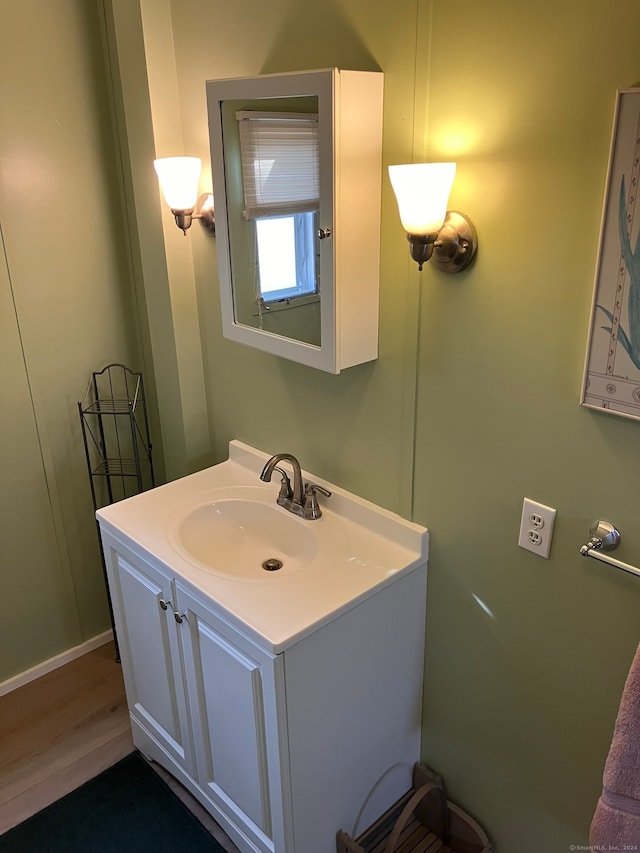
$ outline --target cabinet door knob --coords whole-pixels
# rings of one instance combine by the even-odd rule
[[[162,610],[165,611],[169,608],[169,603],[163,599],[159,599],[159,604]]]
[[[184,616],[180,614],[176,611],[174,611],[174,615],[175,621],[179,624],[183,622]]]

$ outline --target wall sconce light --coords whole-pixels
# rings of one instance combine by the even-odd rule
[[[446,209],[456,170],[456,163],[389,165],[389,175],[397,200],[400,217],[410,243],[410,255],[418,264],[419,270],[423,269],[423,263],[430,260],[441,270],[448,273],[458,272],[468,267],[475,257],[477,249],[477,236],[473,224],[461,213]]]
[[[209,233],[215,236],[215,220],[212,194],[203,194],[198,197],[198,185],[201,169],[201,159],[196,157],[168,157],[154,160],[154,165],[163,195],[173,214],[177,225],[185,235],[193,219],[199,219],[201,226]]]

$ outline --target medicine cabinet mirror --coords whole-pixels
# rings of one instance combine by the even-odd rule
[[[332,373],[377,358],[383,73],[326,69],[321,70],[207,81],[207,95],[223,331],[224,337]]]

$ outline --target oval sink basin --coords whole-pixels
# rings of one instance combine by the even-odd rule
[[[186,557],[208,570],[242,580],[265,580],[270,576],[289,577],[312,564],[319,552],[319,540],[313,529],[314,522],[305,521],[272,503],[244,498],[224,497],[202,504],[188,512],[170,533],[173,543]]]

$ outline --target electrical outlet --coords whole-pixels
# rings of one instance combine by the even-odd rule
[[[541,514],[532,511],[529,515],[529,519],[531,527],[536,530],[541,530],[544,526],[544,519]]]
[[[519,537],[518,542],[519,546],[547,559],[549,558],[550,549],[556,510],[524,497]]]

